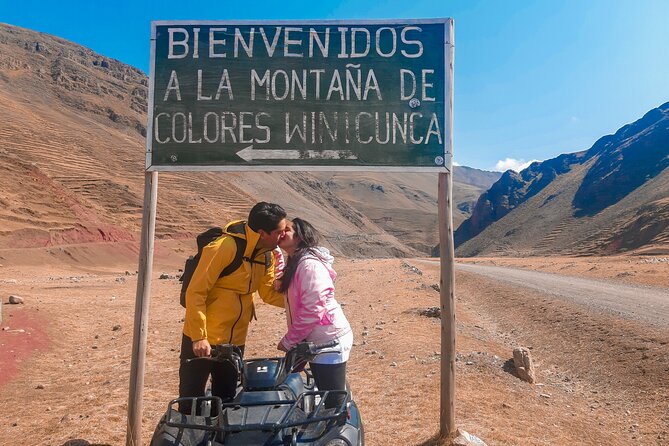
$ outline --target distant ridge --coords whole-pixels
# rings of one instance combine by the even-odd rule
[[[479,198],[470,216],[455,232],[457,254],[463,256],[485,255],[610,254],[633,250],[664,251],[669,245],[669,152],[669,102],[648,112],[640,119],[619,129],[615,134],[602,137],[587,151],[561,155],[553,159],[534,163],[520,173],[508,171]]]

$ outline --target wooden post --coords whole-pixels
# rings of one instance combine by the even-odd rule
[[[452,157],[448,156],[449,162],[447,173],[439,173],[438,184],[438,207],[440,247],[440,297],[441,319],[441,363],[440,428],[440,437],[445,438],[452,436],[455,432],[455,371],[456,331],[454,285],[455,280],[454,269],[454,248],[452,214]],[[454,58],[454,23],[452,19],[447,24],[447,39],[445,43],[446,60],[450,60],[450,66],[446,71],[446,96],[448,115],[445,124],[446,146],[452,152],[447,154],[452,156],[453,140],[453,100],[454,72],[453,68]]]
[[[152,269],[153,261],[157,197],[158,172],[145,172],[145,180],[144,201],[137,287],[135,306],[135,316],[129,390],[126,446],[141,446],[142,407],[144,374],[146,351]]]
[[[441,339],[441,389],[440,412],[440,435],[445,438],[455,432],[455,410],[454,406],[455,382],[455,340],[456,336],[455,323],[454,276],[454,252],[452,218],[452,173],[440,173],[438,184],[439,231],[440,235],[440,277]]]

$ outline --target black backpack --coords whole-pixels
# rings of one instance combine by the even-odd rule
[[[180,295],[180,305],[185,308],[185,304],[186,292],[195,270],[199,262],[203,248],[212,242],[224,235],[223,229],[219,227],[213,227],[195,237],[198,250],[196,254],[188,258],[185,263],[182,274],[179,280],[182,284]],[[253,260],[254,255],[250,258],[244,256],[247,243],[246,239],[236,237],[232,237],[236,244],[236,253],[231,263],[224,268],[219,275],[219,278],[229,275],[238,269],[244,261],[255,263],[262,263]],[[228,228],[228,232],[244,234],[245,232],[244,228],[245,222],[241,222]],[[271,251],[265,252],[265,260],[264,264],[266,270],[271,264]]]

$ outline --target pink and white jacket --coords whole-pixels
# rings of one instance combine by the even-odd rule
[[[286,295],[286,311],[288,330],[281,342],[286,349],[290,349],[300,342],[304,340],[316,343],[323,343],[343,336],[351,331],[351,327],[334,295],[334,281],[336,277],[336,273],[332,267],[334,259],[326,248],[320,246],[314,254],[307,254],[301,259]]]

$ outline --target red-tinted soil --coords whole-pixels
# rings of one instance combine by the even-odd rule
[[[11,380],[17,372],[19,364],[39,351],[44,351],[48,348],[50,343],[46,328],[46,322],[37,310],[25,309],[19,306],[3,305],[3,318],[0,333],[0,387]]]

